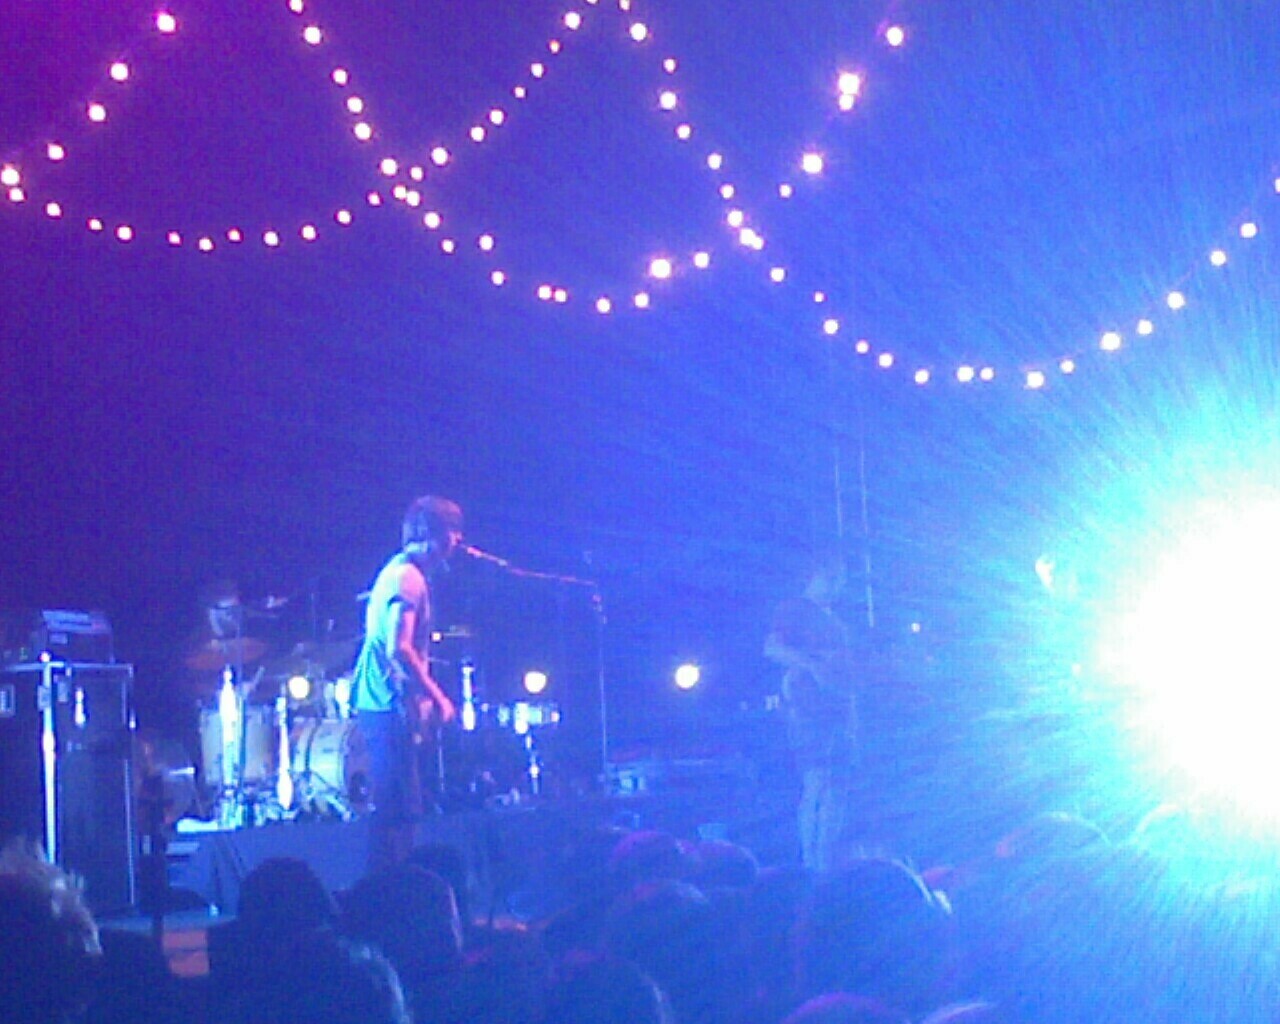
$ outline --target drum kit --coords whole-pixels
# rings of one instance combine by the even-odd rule
[[[183,661],[199,678],[217,674],[216,692],[202,695],[198,716],[200,798],[219,826],[230,828],[305,815],[321,815],[349,819],[368,809],[367,755],[351,711],[350,678],[348,672],[360,639],[296,644],[284,658],[262,661],[269,648],[265,641],[248,636],[211,639],[190,650]]]
[[[149,774],[164,779],[164,802],[170,822],[189,814],[215,828],[235,828],[303,817],[351,819],[369,811],[368,754],[353,711],[350,672],[363,638],[355,636],[294,643],[283,656],[268,658],[273,645],[245,631],[246,620],[280,605],[280,598],[246,605],[231,595],[208,612],[209,629],[185,651],[183,661],[196,688],[199,767],[184,758],[178,745],[152,737],[140,750]],[[460,657],[460,734],[489,733],[491,739],[474,741],[471,751],[492,759],[492,733],[512,738],[511,750],[520,750],[518,768],[505,756],[502,769],[460,761],[449,787],[485,791],[481,797],[522,789],[536,795],[541,791],[542,762],[533,735],[560,721],[559,706],[545,702],[492,705],[477,700],[474,663]],[[432,634],[435,642],[471,637],[468,629],[457,627]],[[443,796],[446,786],[444,761],[440,761],[437,787]],[[442,671],[450,666],[449,660],[430,659]]]

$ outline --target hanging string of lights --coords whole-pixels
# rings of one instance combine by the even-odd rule
[[[214,231],[145,228],[128,219],[113,223],[91,212],[84,216],[52,193],[37,200],[31,184],[42,176],[28,167],[63,167],[74,149],[68,140],[109,123],[116,96],[134,81],[134,70],[149,46],[166,45],[180,33],[180,19],[168,7],[157,11],[141,43],[112,61],[82,107],[84,120],[0,163],[0,184],[11,208],[41,206],[48,221],[71,222],[80,217],[86,230],[124,244],[159,238],[170,247],[206,253],[242,248],[250,241],[274,250],[290,239],[312,244],[321,237],[321,223],[347,228],[356,220],[353,203],[289,226],[269,225],[250,231],[231,224]],[[1261,231],[1256,217],[1242,214],[1232,225],[1233,242],[1217,245],[1187,269],[1163,295],[1130,321],[1131,329],[1107,328],[1092,345],[1079,345],[1052,358],[1014,368],[979,362],[941,366],[894,351],[894,347],[859,336],[852,348],[880,371],[894,372],[920,388],[949,381],[962,386],[1010,382],[1034,392],[1124,348],[1130,339],[1149,338],[1169,319],[1185,311],[1202,275],[1222,268]],[[474,119],[460,142],[405,146],[405,151],[425,154],[417,161],[401,159],[382,137],[348,67],[333,63],[328,70],[357,145],[374,144],[375,186],[365,192],[362,205],[375,209],[395,201],[414,214],[445,256],[460,254],[460,231],[450,232],[439,194],[447,191],[447,172],[468,150],[485,144],[508,120],[511,112],[499,102]],[[767,248],[762,218],[746,207],[722,148],[709,144],[693,147],[725,206],[723,223],[740,252],[759,253]],[[705,244],[683,257],[661,252],[642,261],[644,282],[623,299],[597,291],[588,302],[600,316],[624,309],[643,311],[653,308],[655,289],[688,271],[705,271],[711,266],[716,246]],[[546,56],[531,62],[510,91],[512,102],[523,103],[548,73],[549,61],[563,52],[562,34],[577,35],[601,0],[582,0],[557,16],[557,32],[545,42]],[[565,306],[573,297],[568,286],[533,277],[523,278],[493,263],[499,240],[488,229],[470,233],[474,251],[485,259],[485,272],[494,287],[526,286],[535,300]],[[664,55],[653,111],[673,124],[670,136],[680,145],[689,144],[698,134],[678,85],[679,60]],[[782,202],[796,197],[805,180],[828,171],[823,138],[801,149],[789,174],[778,180],[772,194]],[[831,93],[836,112],[827,124],[837,124],[858,107],[869,75],[864,67],[837,69]],[[633,0],[615,0],[626,38],[644,53],[656,46],[653,27],[633,11]],[[303,24],[297,35],[307,48],[322,49],[328,44],[327,32],[309,13],[309,0],[284,0],[289,12]],[[812,290],[821,336],[832,341],[848,334],[845,316],[831,310],[827,288]],[[875,37],[888,51],[899,51],[907,41],[907,28],[893,20],[879,24]],[[770,260],[766,274],[773,285],[799,284],[785,260]],[[429,182],[437,194],[429,208],[423,191]],[[1280,176],[1267,186],[1280,195]]]
[[[138,62],[146,60],[150,45],[163,45],[180,34],[180,19],[171,9],[157,10],[144,35],[126,50],[127,55],[111,60],[83,106],[84,120],[63,126],[65,133],[19,151],[16,156],[0,163],[0,184],[11,207],[39,207],[50,222],[81,222],[88,233],[113,238],[122,245],[154,239],[176,249],[189,249],[203,253],[243,246],[255,240],[265,249],[279,249],[289,238],[312,244],[321,236],[321,224],[330,223],[339,228],[351,227],[355,220],[353,205],[339,206],[321,217],[305,218],[286,227],[277,222],[252,231],[231,223],[218,229],[194,231],[171,227],[142,227],[138,217],[111,222],[91,209],[81,215],[72,203],[56,194],[56,181],[50,180],[45,188],[48,194],[38,199],[33,184],[42,178],[40,170],[26,170],[30,167],[65,167],[74,149],[67,137],[83,138],[82,132],[108,124],[120,89],[133,85]],[[321,27],[308,22],[299,33],[306,46],[319,46],[325,38]],[[287,0],[288,10],[298,17],[305,12],[305,0]],[[366,195],[367,206],[378,207],[383,203],[376,191]]]
[[[1254,214],[1247,211],[1235,217],[1227,231],[1232,241],[1220,241],[1185,269],[1169,287],[1128,320],[1129,327],[1110,326],[1101,331],[1094,344],[1077,344],[1057,355],[1011,368],[992,363],[964,362],[951,366],[940,366],[895,352],[892,347],[861,337],[854,342],[854,352],[869,359],[878,370],[897,372],[913,385],[924,387],[949,381],[960,386],[1009,382],[1028,391],[1042,391],[1056,379],[1070,378],[1091,363],[1097,363],[1122,350],[1131,340],[1152,338],[1166,324],[1189,308],[1193,295],[1207,276],[1227,267],[1235,252],[1241,252],[1262,233],[1260,223]],[[827,314],[820,322],[821,335],[833,339],[846,332],[841,317]],[[1280,175],[1268,182],[1267,190],[1280,197]],[[827,303],[826,293],[820,291],[813,294],[815,305]]]

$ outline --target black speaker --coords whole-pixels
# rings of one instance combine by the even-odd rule
[[[50,662],[8,667],[0,678],[0,778],[5,780],[0,806],[0,837],[23,835],[42,844],[60,864],[84,879],[89,906],[98,914],[128,909],[136,904],[136,869],[138,852],[132,781],[132,665]]]

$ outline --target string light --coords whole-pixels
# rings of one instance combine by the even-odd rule
[[[664,257],[660,257],[652,260],[649,265],[649,275],[655,279],[660,280],[667,280],[672,276],[673,268],[670,260]]]
[[[1228,257],[1226,252],[1221,249],[1216,249],[1211,252],[1209,259],[1212,265],[1216,267],[1223,267],[1228,261]]]
[[[1239,231],[1240,237],[1247,240],[1257,237],[1259,230],[1257,224],[1251,221],[1241,224]]]
[[[126,82],[129,78],[130,74],[130,70],[127,64],[122,61],[117,61],[112,64],[109,69],[109,75],[114,82],[121,83]]]
[[[905,41],[906,35],[904,28],[899,25],[890,25],[885,32],[885,40],[889,46],[896,48],[902,46]]]
[[[1026,387],[1031,390],[1035,390],[1042,389],[1046,383],[1046,376],[1041,370],[1032,370],[1027,372],[1025,380]]]
[[[1122,345],[1122,337],[1117,331],[1108,331],[1103,333],[1099,342],[1099,346],[1103,351],[1112,352],[1119,350]]]
[[[596,300],[595,307],[598,313],[603,314],[607,314],[611,312],[612,308],[612,302],[607,296],[601,296]]]
[[[19,185],[21,181],[21,174],[17,167],[10,164],[5,164],[0,170],[0,185],[7,187],[13,187]]]
[[[916,385],[925,385],[929,383],[931,376],[929,369],[922,368],[915,371],[913,378]]]
[[[866,339],[859,339],[854,346],[856,352],[860,355],[866,355],[870,353],[871,349],[870,342]]]
[[[651,302],[650,297],[648,293],[643,291],[637,293],[634,297],[633,304],[638,309],[649,309]]]
[[[504,272],[500,270],[495,270],[491,272],[490,277],[491,282],[496,286],[500,287],[506,283],[506,276]]]
[[[1185,295],[1180,291],[1175,290],[1168,293],[1166,298],[1166,302],[1170,310],[1177,311],[1184,309],[1187,303]]]
[[[56,219],[61,218],[63,214],[63,210],[60,204],[55,201],[51,201],[45,204],[45,211],[48,217]]]
[[[703,251],[698,251],[693,256],[693,263],[696,268],[704,270],[710,267],[711,261],[710,253]]]
[[[801,168],[806,174],[813,175],[821,174],[824,168],[825,164],[824,158],[819,154],[815,152],[807,152],[802,156],[801,163]]]
[[[1149,336],[1153,334],[1155,327],[1154,322],[1147,318],[1143,318],[1138,321],[1136,325],[1136,331],[1139,336]]]
[[[46,148],[46,154],[48,159],[53,162],[59,162],[65,159],[66,155],[66,150],[62,145],[56,142],[49,142]]]
[[[879,355],[877,361],[881,369],[890,369],[894,364],[894,356],[890,353],[886,352]]]
[[[837,334],[840,328],[840,324],[838,320],[834,318],[829,318],[823,321],[822,329],[827,336],[833,336]]]
[[[770,271],[770,279],[775,283],[782,283],[786,277],[786,270],[782,267],[773,267]]]
[[[647,25],[641,22],[633,22],[629,29],[629,33],[633,41],[638,43],[643,42],[648,38],[649,32]]]
[[[1076,362],[1072,359],[1068,358],[1060,361],[1059,366],[1060,372],[1065,375],[1069,375],[1074,373],[1076,369]]]
[[[107,111],[105,106],[98,102],[91,102],[87,108],[87,115],[90,121],[97,123],[102,123],[106,121],[107,117]]]
[[[163,34],[172,34],[176,32],[178,25],[177,20],[171,13],[165,12],[160,12],[156,14],[155,22],[156,28]]]

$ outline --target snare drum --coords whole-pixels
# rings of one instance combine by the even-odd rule
[[[298,719],[291,730],[292,771],[303,808],[312,810],[335,809],[362,812],[368,809],[368,783],[369,759],[363,736],[353,720],[315,719]]]
[[[272,707],[258,705],[244,705],[244,772],[241,780],[244,784],[265,782],[274,776],[277,756],[275,736],[275,713]],[[220,790],[227,780],[223,772],[223,738],[222,717],[217,708],[200,710],[200,734],[204,785]]]

